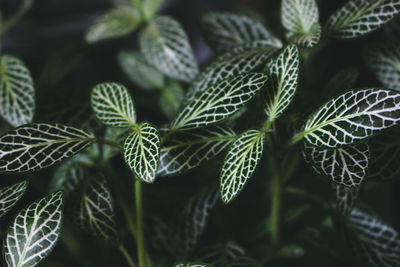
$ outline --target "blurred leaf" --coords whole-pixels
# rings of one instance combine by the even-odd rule
[[[335,191],[336,202],[336,206],[340,214],[344,216],[348,216],[350,214],[354,207],[359,194],[359,187],[354,187],[350,188],[340,185],[333,185],[334,193]]]
[[[108,127],[106,130],[104,137],[105,140],[109,140],[115,142],[113,143],[119,144],[122,148],[126,137],[130,134],[130,129],[126,128],[114,128]],[[108,145],[103,145],[103,154],[102,156],[104,161],[108,161],[109,160],[119,153],[121,153],[121,149]]]
[[[184,92],[182,88],[178,83],[171,81],[168,85],[163,88],[161,93],[160,100],[160,105],[161,109],[165,115],[169,118],[174,118],[180,110],[182,103],[184,99]]]
[[[325,85],[323,91],[329,94],[330,95],[334,95],[340,92],[343,92],[349,90],[354,87],[355,84],[359,76],[360,71],[358,67],[352,66],[350,66],[342,69],[332,76]]]
[[[0,218],[4,216],[21,198],[25,192],[28,185],[28,181],[22,181],[24,182],[17,183],[10,186],[8,186],[0,188]]]
[[[282,247],[279,252],[280,257],[287,259],[293,259],[298,258],[302,256],[306,253],[305,249],[301,246],[296,244],[290,244]]]
[[[202,263],[188,263],[184,262],[186,263],[178,263],[174,264],[174,267],[213,267],[214,265]]]
[[[151,20],[154,16],[157,13],[164,3],[164,0],[141,0],[142,9],[146,17],[146,19]]]

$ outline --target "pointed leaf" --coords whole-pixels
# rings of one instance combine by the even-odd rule
[[[0,218],[4,216],[21,198],[25,192],[27,187],[28,183],[27,181],[23,181],[23,182],[0,188]]]
[[[4,243],[4,255],[6,263],[10,267],[32,267],[36,265],[50,254],[58,239],[62,221],[63,194],[62,191],[57,191],[33,203],[19,212],[14,220],[8,228]]]
[[[334,185],[333,188],[335,193],[336,201],[336,206],[340,214],[344,216],[348,216],[354,208],[356,200],[357,200],[359,192],[359,187],[354,187],[350,188],[345,186],[339,185]]]
[[[220,177],[221,195],[223,202],[227,204],[239,193],[252,175],[262,156],[265,136],[265,131],[250,130],[245,132],[232,144],[224,161]]]
[[[4,135],[0,139],[0,172],[24,172],[38,170],[52,165],[58,162],[73,156],[91,144],[95,139],[92,133],[87,132],[80,129],[60,124],[51,124],[39,123],[19,127]]]
[[[124,148],[123,146],[125,160],[128,165],[137,177],[142,181],[150,183],[154,181],[159,162],[160,152],[160,142],[159,133],[157,129],[153,126],[147,122],[143,122],[127,137],[124,143]]]
[[[1,57],[0,70],[0,115],[11,125],[15,127],[28,123],[32,121],[35,109],[35,94],[31,74],[22,61],[10,55],[5,55]]]

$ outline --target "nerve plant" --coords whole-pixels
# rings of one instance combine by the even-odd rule
[[[85,41],[94,47],[96,42],[128,35],[138,30],[139,51],[122,51],[116,55],[121,68],[134,85],[143,89],[159,89],[160,110],[172,121],[163,125],[142,120],[140,110],[136,111],[129,87],[117,82],[100,81],[92,88],[90,101],[92,112],[103,126],[83,128],[73,125],[39,122],[35,118],[35,92],[30,72],[17,57],[1,53],[0,78],[0,114],[6,127],[16,127],[0,136],[0,172],[17,173],[34,183],[37,178],[28,174],[57,164],[48,187],[50,193],[17,212],[3,233],[3,253],[5,266],[34,266],[47,257],[60,237],[73,255],[79,256],[70,227],[71,216],[77,226],[114,247],[118,247],[130,266],[236,266],[260,266],[296,257],[300,260],[305,251],[281,230],[286,225],[306,216],[310,206],[297,204],[294,209],[289,197],[294,197],[322,208],[325,214],[317,222],[335,236],[339,233],[344,236],[342,246],[354,248],[359,261],[371,266],[400,266],[400,239],[396,230],[377,217],[364,203],[355,203],[363,186],[370,190],[372,181],[385,181],[399,176],[400,67],[400,48],[398,44],[400,0],[350,0],[321,24],[316,0],[281,0],[281,22],[287,38],[281,40],[254,17],[242,14],[211,12],[204,15],[201,24],[204,36],[217,55],[207,66],[200,71],[186,34],[179,22],[172,17],[158,14],[163,4],[162,0],[117,1],[117,6],[96,20],[85,36]],[[225,205],[219,208],[223,215],[229,204],[241,202],[241,193],[250,179],[265,188],[256,192],[270,208],[265,221],[253,222],[257,242],[261,244],[262,252],[246,254],[247,250],[228,238],[199,249],[199,241],[209,216],[219,199]],[[219,173],[204,170],[202,175],[214,176],[219,193],[211,185],[198,190],[198,194],[186,200],[178,221],[166,222],[142,208],[142,188],[144,183],[155,183],[146,187],[150,191],[161,177],[182,174],[222,155],[226,158],[218,165]],[[332,40],[358,38],[383,27],[389,37],[378,43],[364,44],[363,54],[366,64],[381,83],[380,87],[353,88],[357,82],[359,73],[357,67],[349,66],[340,70],[329,81],[314,79],[316,55],[328,47]],[[299,187],[296,175],[301,160],[299,154],[322,177],[331,185],[336,204],[304,187]],[[0,189],[0,218],[22,198],[29,181],[25,180]],[[30,7],[32,1],[26,0],[19,11],[13,15],[4,14],[0,34],[4,34]],[[117,167],[120,160],[124,161],[131,174]],[[306,226],[299,236],[313,235]],[[126,222],[119,220],[117,211],[122,212]],[[134,192],[126,189],[132,184],[128,181],[134,181]],[[41,187],[35,189],[46,195]],[[358,262],[350,256],[350,263]]]

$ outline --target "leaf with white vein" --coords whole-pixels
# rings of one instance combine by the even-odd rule
[[[143,122],[135,128],[133,132],[126,138],[123,148],[125,161],[130,168],[137,177],[141,180],[145,182],[151,183],[154,181],[159,162],[160,152],[160,142],[159,133],[157,129],[153,126],[147,122]]]
[[[308,33],[298,33],[288,32],[286,36],[289,41],[298,45],[302,47],[308,48],[312,48],[313,47],[319,42],[321,35],[321,30],[322,32],[321,25],[317,23],[313,25],[313,26],[309,31]]]
[[[389,43],[382,43],[384,44],[370,46],[364,50],[364,57],[369,67],[374,73],[385,88],[400,91],[400,45]]]
[[[25,66],[23,62],[16,58],[10,55],[5,55],[1,57],[0,68],[0,114],[4,120],[5,120],[11,125],[15,127],[31,122],[33,118],[35,109],[35,95],[33,83],[30,72]]]
[[[369,147],[367,143],[360,143],[353,145],[349,145],[333,149],[329,149],[312,146],[304,142],[304,146],[303,155],[306,161],[311,164],[314,169],[317,173],[326,175],[334,182],[349,187],[358,186],[362,181],[366,175],[369,163]]]
[[[190,263],[184,262],[186,263],[178,263],[174,264],[174,267],[212,267],[215,265],[203,263]]]
[[[297,47],[294,45],[289,45],[279,56],[272,65],[269,72],[269,77],[267,91],[269,95],[268,99],[264,107],[264,110],[270,122],[272,122],[284,112],[290,104],[296,92],[299,68],[299,53]]]
[[[0,218],[4,216],[20,199],[22,197],[26,190],[28,183],[27,181],[23,181],[23,182],[0,188]]]
[[[187,36],[182,27],[176,20],[171,17],[165,16],[161,16],[155,18],[141,33],[139,39],[140,45],[140,49],[147,61],[162,73],[172,78],[187,82],[191,81],[198,75],[198,66]]]
[[[225,204],[229,203],[243,188],[252,175],[262,156],[265,136],[265,131],[249,130],[240,135],[239,137],[231,146],[225,158],[220,177],[221,194],[222,200]]]
[[[346,216],[350,214],[354,207],[359,194],[359,187],[354,187],[350,188],[345,186],[339,185],[335,185],[334,184],[333,189],[335,193],[336,201],[336,207],[340,214],[344,216]]]
[[[235,78],[224,80],[202,92],[193,100],[185,106],[179,115],[172,123],[170,128],[175,130],[180,129],[191,129],[216,123],[229,117],[241,109],[263,86],[267,80],[267,76],[260,73],[251,73],[236,76]]]
[[[60,124],[52,124],[38,123],[36,124],[31,124],[19,127],[0,137],[0,172],[23,172],[32,171],[44,168],[71,157],[87,147],[95,140],[93,134],[80,129]]]
[[[294,138],[297,140],[304,137],[307,142],[314,146],[320,146],[334,148],[338,146],[351,144],[365,139],[380,132],[385,129],[395,125],[400,121],[400,94],[390,90],[372,88],[364,89],[350,91],[329,101],[309,117],[302,132]]]
[[[227,51],[237,46],[254,41],[261,40],[267,42],[272,46],[279,48],[282,47],[282,43],[272,33],[268,31],[262,23],[252,18],[245,15],[223,12],[208,12],[202,19],[202,25],[205,32],[205,36],[217,51],[222,52]]]
[[[341,8],[331,15],[326,23],[327,30],[331,32],[334,37],[344,39],[355,38],[378,29],[395,17],[400,11],[400,2],[397,0],[350,0]]]
[[[102,83],[95,86],[91,94],[91,104],[95,114],[98,119],[105,124],[109,126],[116,127],[133,127],[136,123],[136,114],[133,102],[131,97],[127,89],[123,85],[115,83]]]
[[[178,174],[199,166],[200,164],[217,156],[229,145],[235,140],[237,136],[230,128],[217,126],[212,126],[205,128],[201,128],[188,131],[179,131],[173,134],[162,146],[160,156],[160,162],[157,174],[161,176],[172,175]]]
[[[4,257],[8,267],[32,267],[36,265],[50,254],[58,239],[61,227],[62,219],[63,195],[62,191],[57,191],[33,203],[18,213],[16,217],[7,230],[4,245]]]

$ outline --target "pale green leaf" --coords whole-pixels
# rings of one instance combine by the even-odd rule
[[[339,185],[335,185],[334,184],[333,189],[335,193],[336,201],[336,207],[340,214],[344,216],[348,216],[350,214],[354,207],[359,194],[359,187],[354,187],[350,188],[345,186]]]
[[[179,83],[178,83],[171,81],[168,85],[163,88],[161,93],[160,100],[159,99],[161,109],[166,116],[171,119],[175,117],[179,111],[182,105],[184,98],[184,92],[182,88]]]
[[[52,124],[38,123],[19,127],[4,135],[0,139],[0,172],[24,172],[38,170],[52,165],[63,160],[73,156],[91,144],[95,139],[92,133],[87,132],[80,129],[60,124]]]
[[[241,109],[263,86],[267,80],[267,76],[260,73],[241,74],[233,78],[224,80],[202,92],[194,99],[185,106],[176,119],[172,123],[170,128],[175,130],[180,129],[191,129],[216,123],[229,117]]]
[[[1,57],[0,70],[0,114],[4,120],[5,120],[11,125],[15,127],[31,122],[33,118],[35,109],[35,95],[33,83],[30,72],[25,66],[23,62],[16,58],[10,55],[5,55]]]
[[[392,19],[400,12],[400,2],[397,0],[349,0],[344,6],[331,15],[326,24],[327,30],[331,32],[334,37],[346,39],[351,38],[355,38],[378,29],[379,28]]]
[[[139,39],[140,45],[140,49],[147,61],[155,67],[160,72],[172,78],[187,82],[191,81],[198,75],[198,66],[187,36],[182,27],[176,20],[171,17],[165,16],[160,16],[153,19],[151,23],[141,32]]]
[[[298,45],[302,47],[308,48],[312,48],[313,47],[319,42],[321,35],[321,30],[322,32],[321,26],[319,23],[315,23],[308,33],[300,33],[288,32],[286,36],[289,41]]]
[[[91,104],[95,114],[98,119],[105,124],[109,126],[116,127],[133,127],[136,123],[136,114],[133,102],[131,97],[127,89],[123,85],[115,83],[102,83],[95,86],[91,94]]]
[[[164,3],[164,0],[141,0],[142,9],[146,18],[149,20],[153,18],[156,13],[157,13]]]
[[[27,181],[23,181],[23,182],[0,188],[0,218],[4,216],[21,198],[25,192],[27,187],[28,183]]]
[[[124,153],[125,160],[127,164],[136,176],[142,181],[150,183],[154,181],[159,162],[160,152],[160,142],[159,133],[157,129],[153,126],[147,122],[143,122],[135,128],[133,132],[126,138],[123,149]]]
[[[62,219],[63,195],[62,191],[57,191],[33,203],[19,212],[7,230],[6,236],[4,242],[4,255],[5,261],[9,267],[32,267],[36,265],[50,254],[58,239],[61,227]]]
[[[220,176],[221,196],[224,203],[229,203],[243,188],[252,175],[262,156],[265,136],[265,131],[249,130],[240,135],[239,137],[231,146],[225,158]]]

